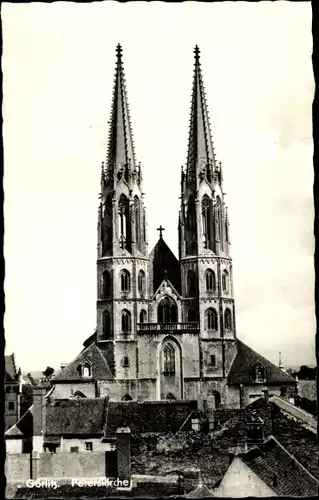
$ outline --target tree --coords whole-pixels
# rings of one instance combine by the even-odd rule
[[[49,366],[47,366],[47,368],[42,372],[45,377],[48,378],[54,373],[54,368],[53,368]]]

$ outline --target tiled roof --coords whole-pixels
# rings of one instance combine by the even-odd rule
[[[22,438],[23,436],[23,434],[17,426],[16,424],[15,424],[5,432],[5,438]]]
[[[261,451],[256,447],[252,449],[247,453],[240,456],[246,465],[256,474],[279,496],[317,496],[319,492],[319,481],[306,470],[278,441],[273,436],[269,436],[265,441]]]
[[[34,407],[32,404],[29,409],[22,416],[15,425],[8,429],[4,436],[8,437],[23,437],[27,438],[33,436],[33,411]]]
[[[164,238],[160,238],[154,247],[149,256],[152,264],[153,270],[153,279],[154,293],[165,278],[167,272],[167,277],[169,280],[180,294],[181,289],[180,282],[180,267],[179,262],[173,253],[163,239]]]
[[[16,382],[17,372],[15,364],[14,355],[15,354],[10,354],[12,355],[6,355],[5,358],[5,382]]]
[[[102,435],[104,426],[107,402],[107,398],[99,398],[85,399],[79,398],[56,402],[52,405],[47,405],[46,416],[46,427],[45,434],[58,436],[73,435]]]
[[[232,364],[228,377],[228,384],[250,384],[255,383],[255,379],[254,368],[257,363],[261,364],[265,370],[266,383],[296,383],[295,379],[270,362],[241,341],[237,339],[237,354]]]
[[[78,369],[79,365],[84,364],[87,360],[92,366],[92,379],[97,380],[112,379],[113,376],[106,360],[101,351],[94,342],[92,343],[77,356],[74,360],[59,371],[51,378],[51,382],[68,380],[80,381],[84,380]]]

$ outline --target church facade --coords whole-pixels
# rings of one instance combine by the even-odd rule
[[[195,58],[187,162],[181,171],[181,203],[178,222],[179,240],[179,260],[164,242],[163,227],[159,227],[159,241],[149,253],[147,238],[147,221],[144,199],[142,166],[136,161],[123,66],[122,48],[118,45],[107,158],[102,165],[100,202],[98,219],[97,292],[97,325],[95,334],[84,342],[84,348],[77,358],[58,372],[52,380],[56,398],[109,396],[111,400],[212,399],[215,407],[222,405],[233,408],[244,406],[267,391],[273,394],[293,394],[296,386],[295,380],[237,339],[229,222],[224,196],[222,164],[216,161],[208,114],[198,47],[194,50]]]

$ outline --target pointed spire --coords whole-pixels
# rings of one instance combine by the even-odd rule
[[[195,62],[193,85],[192,91],[190,119],[187,162],[187,175],[188,181],[195,183],[200,170],[212,162],[214,166],[216,162],[210,128],[210,124],[207,107],[200,62],[200,51],[197,45],[194,50]]]
[[[135,156],[132,131],[129,110],[123,65],[122,52],[124,51],[119,43],[116,49],[116,64],[111,113],[107,159],[107,173],[109,178],[113,179],[121,167],[130,163],[135,167]]]

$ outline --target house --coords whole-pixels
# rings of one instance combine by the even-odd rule
[[[194,70],[187,161],[181,172],[181,207],[178,215],[179,254],[178,259],[164,240],[162,226],[158,227],[159,240],[149,253],[146,228],[147,218],[144,202],[143,174],[141,165],[136,160],[124,73],[122,47],[118,45],[116,51],[116,64],[107,158],[101,169],[100,202],[98,213],[98,230],[96,330],[84,343],[84,348],[78,356],[53,376],[51,381],[55,388],[54,397],[65,399],[80,393],[87,397],[107,397],[113,401],[127,400],[144,401],[210,399],[214,407],[241,408],[262,395],[264,390],[279,396],[284,392],[293,397],[296,389],[296,382],[292,377],[241,342],[237,337],[229,220],[224,194],[223,172],[221,163],[217,162],[209,123],[199,49],[196,45],[194,52]]]
[[[260,447],[255,446],[251,448],[246,452],[240,453],[233,458],[225,474],[219,484],[214,491],[214,496],[221,497],[236,497],[236,498],[253,496],[258,497],[278,496],[295,497],[301,496],[307,497],[312,496],[317,497],[319,492],[319,481],[292,455],[279,442],[274,436],[268,436]]]
[[[5,356],[5,377],[4,381],[5,397],[5,430],[9,429],[12,426],[19,420],[20,416],[20,398],[22,390],[21,385],[21,370],[16,368],[15,358],[14,354]]]

